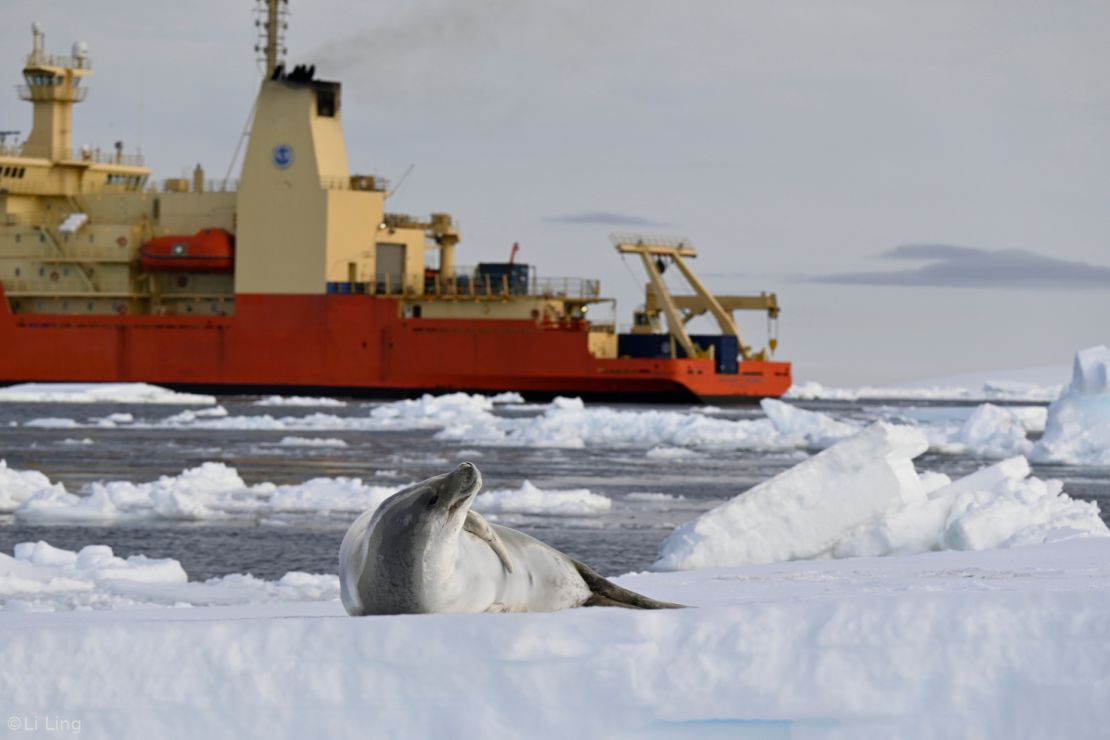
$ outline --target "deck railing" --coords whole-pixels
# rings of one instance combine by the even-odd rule
[[[507,274],[497,275],[461,270],[450,276],[443,276],[435,271],[425,271],[422,295],[429,296],[464,299],[527,297],[585,300],[599,299],[600,295],[600,280],[564,277],[550,278],[537,278],[533,276],[530,280],[514,280]],[[420,280],[420,275],[404,275],[397,273],[376,274],[371,280],[352,282],[332,282],[328,284],[328,292],[332,293],[392,296],[416,295]]]
[[[133,167],[143,167],[146,159],[140,153],[129,154],[120,153],[114,150],[105,151],[98,148],[88,148],[82,147],[61,152],[58,161],[91,163],[98,164],[114,164]],[[0,156],[19,157],[53,160],[53,153],[50,147],[3,144],[0,148]]]

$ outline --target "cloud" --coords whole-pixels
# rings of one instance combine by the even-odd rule
[[[941,244],[913,244],[900,246],[883,253],[882,259],[905,261],[913,260],[928,262],[918,267],[898,270],[833,274],[811,278],[817,282],[864,285],[1020,288],[1031,289],[1110,289],[1110,267],[1049,257],[1023,250],[990,250]]]
[[[610,212],[592,211],[545,217],[541,220],[550,223],[602,225],[659,228],[668,228],[669,224],[635,216]]]

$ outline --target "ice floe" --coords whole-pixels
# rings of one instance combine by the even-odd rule
[[[941,475],[919,476],[912,460],[925,451],[929,443],[920,431],[879,422],[687,523],[679,526],[663,544],[655,569],[685,569],[815,558],[899,554],[945,549],[979,550],[1042,543],[1082,536],[1110,536],[1096,503],[1074,500],[1064,494],[1060,482],[1029,478],[1030,467],[1024,457],[1016,456],[950,483]]]
[[[586,516],[604,514],[612,509],[612,502],[608,497],[583,489],[561,490],[541,490],[525,479],[520,489],[505,489],[484,491],[476,497],[472,507],[479,512],[493,514],[524,514],[554,516]]]
[[[1026,435],[1030,428],[1035,428],[1039,425],[1043,426],[1044,409],[1027,410],[1002,407],[991,404],[982,404],[976,408],[964,422],[957,427],[924,427],[932,448],[937,451],[956,454],[968,454],[984,457],[1002,458],[1018,454],[1028,454],[1033,447]]]
[[[1058,384],[1011,380],[984,380],[975,385],[967,387],[947,384],[912,386],[866,386],[855,388],[845,388],[829,387],[814,381],[795,383],[784,396],[789,399],[802,400],[855,401],[862,400],[981,401],[1014,401],[1047,402],[1057,397],[1063,386]]]
[[[283,406],[324,407],[344,407],[348,404],[342,400],[326,397],[316,397],[271,395],[255,401],[253,405],[260,406]]]
[[[84,426],[72,418],[60,417],[38,417],[24,422],[23,426],[31,428],[56,429],[67,429],[78,428]]]
[[[516,392],[501,392],[490,397],[490,401],[495,404],[522,404],[526,401],[521,394]]]
[[[568,448],[595,446],[648,448],[646,457],[660,459],[698,456],[697,449],[818,450],[860,431],[862,423],[768,398],[760,403],[766,418],[730,419],[688,410],[633,410],[604,406],[588,406],[577,398],[557,398],[549,404],[536,406],[532,415],[498,415],[491,397],[456,393],[373,405],[366,415],[344,416],[318,412],[301,416],[232,415],[222,406],[186,410],[153,422],[135,422],[130,414],[116,414],[82,423],[72,419],[34,418],[25,426],[55,428],[134,426],[138,428],[177,428],[250,431],[377,431],[428,430],[441,441],[470,445]],[[1023,432],[1042,429],[1045,410],[1037,407],[1001,407],[985,404],[960,423],[952,420],[951,410],[917,409],[920,419],[914,419],[913,409],[891,409],[881,413],[923,428],[936,451],[996,457],[1028,452],[1031,447]]]
[[[202,582],[190,582],[179,561],[172,559],[153,559],[140,554],[125,558],[117,557],[109,546],[89,545],[76,552],[54,547],[43,541],[17,544],[12,555],[0,554],[0,611],[61,611],[79,609],[114,609],[138,606],[200,606],[332,599],[338,597],[338,579],[334,576],[290,572],[277,581],[267,581],[248,575],[231,575]]]
[[[1078,352],[1074,360],[1072,381],[1066,390],[1049,407],[1044,433],[1032,452],[1033,461],[1040,462],[1105,465],[1110,465],[1110,347],[1096,346]]]
[[[117,481],[95,482],[86,486],[81,495],[71,493],[39,472],[13,470],[0,463],[0,511],[13,512],[18,521],[30,523],[110,523],[153,521],[200,521],[245,518],[255,520],[291,515],[326,517],[334,515],[354,515],[376,507],[407,484],[372,485],[357,477],[318,477],[297,484],[277,485],[268,482],[248,485],[234,468],[220,462],[208,462],[174,475],[147,482]],[[607,513],[613,504],[609,498],[585,489],[543,490],[526,481],[517,489],[491,489],[480,494],[474,505],[477,510],[493,514],[524,514],[554,516],[593,516]],[[397,478],[395,471],[385,470],[374,477]]]
[[[282,438],[278,444],[282,446],[299,447],[320,447],[343,448],[348,446],[344,439],[332,438],[291,436],[287,436]]]
[[[51,482],[48,477],[39,471],[27,470],[15,470],[9,467],[5,460],[0,460],[0,513],[11,513],[37,493],[45,491],[54,491],[64,493],[64,488],[59,484]]]
[[[91,403],[201,405],[215,404],[215,397],[207,395],[176,392],[158,386],[141,383],[25,383],[0,388],[0,402],[43,403]]]
[[[201,521],[236,517],[259,518],[281,513],[300,513],[323,515],[339,512],[355,514],[378,505],[400,487],[367,485],[357,478],[316,478],[297,485],[246,484],[235,469],[219,462],[207,462],[174,476],[163,476],[153,482],[110,481],[89,484],[85,495],[74,495],[56,483],[30,495],[23,493],[23,503],[15,509],[16,519],[27,522],[106,523],[155,520]]]

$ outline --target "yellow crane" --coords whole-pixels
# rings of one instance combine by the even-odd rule
[[[709,313],[717,322],[722,333],[736,337],[741,357],[746,360],[763,360],[777,348],[775,329],[780,310],[775,293],[762,293],[758,295],[715,295],[708,291],[683,258],[696,258],[696,251],[686,238],[632,234],[613,234],[610,238],[619,253],[639,255],[650,281],[645,289],[645,304],[643,312],[637,312],[633,333],[656,333],[661,313],[666,317],[668,332],[672,338],[671,357],[676,355],[675,345],[681,346],[688,357],[710,357],[711,352],[698,347],[687,332],[686,325],[694,318]],[[733,313],[738,310],[759,310],[767,312],[770,329],[767,348],[753,353],[750,346],[743,343]],[[668,263],[674,264],[694,291],[692,295],[672,295],[662,277]]]

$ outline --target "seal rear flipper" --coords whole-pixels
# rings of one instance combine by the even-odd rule
[[[684,605],[655,600],[619,586],[606,579],[588,566],[572,558],[571,561],[591,591],[589,598],[584,602],[582,606],[604,606],[643,609],[659,609],[688,608]]]
[[[483,517],[472,510],[469,510],[463,525],[463,530],[472,534],[487,543],[500,560],[506,572],[513,573],[513,568],[510,556],[504,544],[488,522]]]

